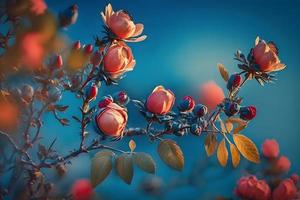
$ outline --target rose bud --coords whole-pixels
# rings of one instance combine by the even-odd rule
[[[297,188],[294,183],[293,180],[289,179],[286,179],[282,181],[281,182],[274,190],[272,196],[272,200],[291,200],[296,199],[298,191],[297,192]]]
[[[81,44],[80,41],[76,41],[73,45],[73,50],[79,50],[81,48]]]
[[[253,49],[253,57],[255,62],[258,66],[259,67],[259,71],[267,73],[283,70],[285,67],[285,65],[281,63],[278,57],[278,50],[276,46],[273,42],[266,43],[264,40],[260,40]]]
[[[114,103],[110,103],[100,111],[98,115],[95,118],[96,124],[98,128],[101,132],[107,136],[116,137],[122,137],[126,126],[127,120],[128,118],[126,109],[125,109]]]
[[[89,44],[84,47],[84,52],[87,54],[91,54],[93,51],[93,45]]]
[[[266,139],[263,144],[262,147],[262,152],[265,157],[271,159],[277,158],[279,154],[279,145],[275,139]]]
[[[152,92],[147,99],[146,104],[147,110],[152,113],[161,115],[166,114],[171,110],[175,101],[175,97],[172,91],[171,90],[167,90],[162,86],[157,86]]]
[[[222,103],[225,97],[224,93],[221,87],[219,87],[214,81],[210,81],[208,82],[203,84],[200,89],[200,103],[206,106],[210,111],[214,109],[221,103]]]
[[[288,158],[284,156],[280,156],[276,161],[274,164],[274,168],[275,172],[279,173],[283,173],[289,171],[290,167],[291,167],[291,163]]]
[[[271,196],[271,191],[269,186],[266,182],[265,180],[259,180],[254,176],[249,176],[247,177],[243,177],[239,180],[235,189],[235,193],[239,198],[244,199],[253,199],[265,200],[269,200]]]
[[[136,37],[142,34],[144,28],[143,24],[135,24],[132,19],[128,13],[122,10],[121,10],[114,12],[111,5],[109,4],[108,4],[105,9],[105,13],[101,12],[102,17],[105,24],[118,38],[123,39],[128,39],[133,37]],[[142,36],[138,38],[135,38],[135,41],[141,41],[145,39],[147,37],[143,36]]]
[[[240,107],[237,103],[233,102],[226,102],[224,107],[224,111],[227,116],[230,117],[234,115],[239,112],[240,108]]]
[[[100,109],[104,108],[108,105],[113,102],[113,101],[112,97],[108,96],[104,97],[100,102],[99,100],[98,106]]]
[[[227,89],[229,90],[233,90],[235,88],[239,87],[241,85],[242,81],[242,76],[238,74],[232,74],[229,79],[227,83]]]
[[[26,101],[29,102],[31,101],[34,95],[34,90],[32,86],[27,84],[26,84],[22,87],[21,94],[22,98]]]
[[[118,92],[113,95],[113,99],[115,103],[119,104],[120,106],[124,106],[129,102],[129,98],[127,94],[123,91],[120,91]]]
[[[131,49],[124,43],[120,43],[120,42],[110,46],[107,52],[104,56],[104,71],[109,74],[112,78],[114,78],[118,77],[128,71],[132,71],[136,63],[133,57],[133,55]]]
[[[92,56],[90,61],[92,65],[96,66],[100,65],[100,64],[102,60],[102,55],[100,51],[95,51]]]
[[[79,180],[77,180],[72,186],[71,190],[71,194],[74,200],[91,200],[93,196],[93,188],[89,180],[83,179]]]
[[[241,107],[239,113],[240,111],[240,118],[246,120],[252,120],[256,115],[256,108],[253,106],[249,106],[245,107]]]
[[[98,88],[96,84],[94,83],[91,84],[87,86],[85,96],[86,94],[86,100],[89,101],[95,100],[97,96],[98,92]]]
[[[197,104],[193,110],[194,115],[198,117],[202,117],[206,115],[208,111],[208,110],[206,106],[201,104]]]
[[[54,67],[58,69],[62,67],[63,65],[63,60],[61,55],[57,55],[53,64]]]
[[[195,106],[195,102],[193,98],[190,96],[185,96],[180,102],[178,108],[181,112],[189,112],[193,110]]]
[[[198,136],[202,133],[202,127],[197,124],[193,124],[190,128],[190,132],[195,135]]]
[[[62,96],[62,94],[60,90],[58,89],[60,88],[55,87],[51,89],[49,93],[49,99],[51,102],[55,102],[60,100]]]

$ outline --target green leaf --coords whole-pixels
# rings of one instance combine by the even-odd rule
[[[114,155],[115,154],[111,151],[105,150],[99,152],[93,157],[91,165],[91,182],[93,186],[94,187],[98,185],[105,180],[107,176],[108,176],[112,169],[113,164],[112,162],[112,158]]]
[[[133,167],[132,156],[124,153],[125,154],[122,154],[118,157],[117,158],[115,162],[116,169],[117,173],[119,176],[125,183],[130,184],[132,184],[131,183],[133,176]]]
[[[155,162],[150,155],[142,152],[139,152],[134,154],[134,161],[137,166],[144,171],[150,173],[154,174],[156,169],[156,165]]]
[[[170,167],[176,170],[180,171],[183,169],[184,165],[184,157],[182,151],[178,145],[172,140],[168,140],[170,139],[161,141],[159,145],[157,150],[161,159]]]

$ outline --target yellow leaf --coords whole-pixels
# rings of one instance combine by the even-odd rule
[[[225,137],[220,143],[218,147],[217,153],[217,157],[219,162],[221,166],[225,167],[227,163],[228,159],[228,150],[227,152]]]
[[[234,127],[233,134],[237,134],[241,131],[246,128],[246,125],[238,125],[235,129]]]
[[[137,166],[144,171],[150,173],[154,174],[155,172],[156,167],[155,162],[150,155],[142,152],[138,153],[135,153],[134,156],[134,161]]]
[[[218,143],[215,136],[212,134],[210,134],[206,136],[205,143],[205,148],[207,155],[208,156],[214,155],[213,154],[215,151]]]
[[[229,134],[233,129],[233,124],[230,122],[226,120],[225,125],[226,128]]]
[[[223,79],[227,82],[229,78],[229,75],[227,70],[223,64],[219,63],[218,62],[217,66],[221,75]]]
[[[132,184],[131,183],[133,176],[133,164],[131,155],[127,154],[123,153],[125,154],[122,154],[118,157],[117,158],[115,162],[116,169],[117,173],[119,176],[125,183],[130,184]]]
[[[230,149],[232,160],[233,167],[237,167],[240,161],[240,154],[238,150],[235,145],[231,143],[230,145]]]
[[[255,163],[259,163],[260,161],[259,153],[257,148],[255,144],[247,137],[243,135],[239,134],[234,134],[233,137],[234,142],[236,145],[236,146],[242,155],[248,160]]]
[[[108,176],[112,169],[113,164],[112,163],[112,158],[114,155],[115,154],[111,151],[105,150],[106,151],[101,151],[96,154],[95,155],[92,160],[91,167],[91,182],[94,188],[96,186],[105,180],[106,177]]]
[[[244,125],[248,123],[247,122],[239,118],[233,117],[231,117],[227,119],[227,121],[232,123],[240,125]]]
[[[159,145],[157,150],[161,159],[170,167],[176,170],[180,171],[183,169],[184,165],[184,157],[181,149],[180,148],[174,141],[167,139],[168,140],[163,140]]]
[[[220,121],[221,131],[224,133],[228,133],[228,134],[232,131],[233,127],[233,124],[229,121],[226,120],[225,124],[223,121]]]
[[[129,147],[132,153],[135,149],[136,147],[136,144],[134,140],[130,140],[129,145]]]

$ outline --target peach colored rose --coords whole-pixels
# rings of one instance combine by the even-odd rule
[[[276,172],[281,173],[289,171],[290,167],[291,167],[291,163],[288,158],[284,156],[280,156],[276,161],[274,165],[274,168]]]
[[[296,198],[297,196],[297,189],[293,181],[294,180],[288,179],[283,180],[274,190],[272,195],[272,199],[275,200],[292,200]]]
[[[127,41],[131,41],[135,42],[142,41],[147,38],[144,34],[144,36],[137,37],[142,34],[144,28],[143,24],[135,24],[132,19],[128,13],[122,10],[120,10],[116,12],[113,11],[111,4],[108,4],[105,9],[105,13],[101,12],[102,17],[104,22],[109,29],[119,38],[121,39],[125,39]]]
[[[238,197],[242,199],[265,200],[269,200],[271,196],[271,192],[270,188],[267,183],[263,180],[259,180],[254,176],[246,176],[248,177],[243,177],[239,180],[235,189],[235,193]]]
[[[209,81],[209,82],[203,84],[200,89],[200,103],[204,104],[210,110],[212,110],[217,107],[218,104],[222,103],[222,102],[224,99],[225,98],[223,90],[213,81]]]
[[[115,78],[119,76],[128,71],[132,71],[134,67],[136,62],[135,63],[131,49],[124,43],[118,42],[120,43],[116,43],[109,47],[108,51],[107,52],[104,57],[104,71],[111,75],[111,77]]]
[[[146,106],[149,111],[155,114],[165,114],[169,112],[172,108],[174,104],[175,100],[175,97],[172,91],[171,90],[167,90],[162,86],[157,86],[152,92],[149,96],[146,103]]]
[[[270,159],[278,157],[279,153],[279,146],[276,140],[272,139],[266,139],[263,144],[262,147],[262,151],[263,155],[267,158],[271,158]]]
[[[278,57],[278,51],[274,43],[270,42],[271,43],[267,43],[263,40],[260,40],[253,49],[253,55],[255,62],[259,67],[260,70],[267,73],[281,70],[285,68],[285,65],[281,63]]]
[[[100,111],[100,112],[96,117],[96,123],[98,127],[105,135],[115,137],[122,137],[125,129],[128,118],[126,110],[118,105],[114,103],[110,103]]]

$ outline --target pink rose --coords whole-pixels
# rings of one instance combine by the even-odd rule
[[[222,102],[224,99],[225,98],[223,90],[213,81],[209,81],[209,82],[203,84],[200,89],[200,103],[204,104],[210,110],[212,110],[217,107],[218,104],[222,103]]]
[[[95,118],[97,126],[101,132],[108,136],[117,137],[122,137],[125,129],[128,118],[127,112],[125,109],[114,103],[109,103],[107,106],[100,110],[100,112]]]
[[[274,165],[274,167],[275,171],[279,173],[283,173],[289,171],[290,167],[291,167],[291,163],[288,158],[284,156],[280,156],[276,161]]]
[[[165,114],[169,112],[172,108],[174,104],[175,100],[175,97],[172,91],[171,90],[167,90],[162,86],[157,86],[152,92],[148,98],[146,104],[147,109],[151,112],[155,114]]]
[[[113,11],[111,4],[108,4],[105,9],[105,13],[101,12],[102,17],[104,22],[106,25],[118,38],[123,39],[129,39],[129,41],[133,41],[137,42],[146,39],[146,36],[144,36],[138,37],[138,36],[142,34],[144,28],[143,24],[135,24],[132,19],[128,13],[122,10],[120,10],[116,12]]]
[[[253,49],[253,55],[255,62],[259,67],[260,71],[268,73],[268,72],[272,72],[281,70],[285,68],[285,65],[281,63],[278,57],[278,52],[277,48],[275,44],[271,42],[270,43],[266,43],[264,40],[260,40]]]
[[[128,71],[130,71],[134,69],[135,63],[131,49],[124,43],[118,42],[120,43],[116,43],[109,47],[108,51],[107,52],[104,57],[104,71],[111,75],[111,77],[115,78],[119,76]]]
[[[263,180],[259,180],[254,176],[246,176],[248,177],[243,177],[239,180],[235,189],[235,193],[238,197],[242,199],[269,200],[271,196],[271,192],[270,188],[267,183]]]
[[[262,147],[262,151],[263,155],[267,158],[274,159],[274,158],[278,157],[279,153],[279,145],[276,140],[272,139],[266,139],[263,144]]]
[[[276,187],[272,194],[273,200],[292,200],[296,198],[297,196],[297,189],[293,181],[294,180],[289,179],[285,179]]]

